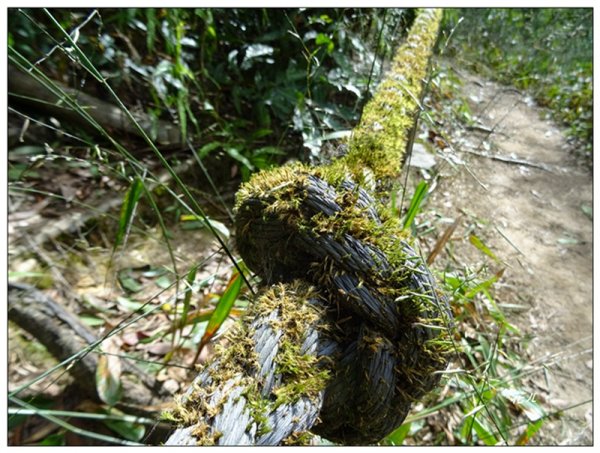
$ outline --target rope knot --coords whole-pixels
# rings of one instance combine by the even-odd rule
[[[434,387],[439,380],[439,371],[446,367],[449,348],[447,329],[451,315],[445,298],[437,292],[434,280],[421,258],[412,248],[397,219],[389,215],[386,208],[344,173],[331,167],[309,168],[299,164],[256,175],[238,193],[236,212],[236,234],[238,250],[248,266],[268,284],[300,279],[310,283],[327,303],[328,328],[326,333],[337,345],[331,379],[326,389],[319,424],[312,430],[331,440],[346,443],[376,442],[402,423],[412,402]]]

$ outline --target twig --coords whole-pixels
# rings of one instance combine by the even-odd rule
[[[504,156],[498,155],[492,155],[472,150],[466,149],[460,149],[459,151],[475,155],[479,157],[488,158],[494,160],[500,161],[506,163],[526,166],[543,170],[552,173],[556,173],[556,171],[551,167],[547,165],[533,162],[517,158],[509,158]]]

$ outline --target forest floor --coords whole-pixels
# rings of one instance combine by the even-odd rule
[[[460,221],[446,249],[452,252],[441,255],[432,266],[439,269],[451,261],[454,265],[468,263],[473,269],[488,261],[493,273],[504,267],[503,277],[494,285],[494,296],[497,304],[504,307],[504,315],[530,342],[523,347],[531,362],[543,366],[543,371],[526,380],[525,385],[548,413],[564,410],[559,417],[550,418],[530,443],[552,445],[562,444],[587,445],[593,444],[592,419],[593,350],[592,345],[592,172],[569,153],[564,137],[556,124],[543,118],[546,112],[518,91],[461,71],[457,74],[460,80],[460,95],[468,102],[472,117],[478,127],[452,129],[446,143],[436,153],[437,186],[432,192],[418,221],[428,223]],[[498,263],[489,259],[468,240],[473,230],[498,259]],[[427,170],[412,168],[410,178]]]

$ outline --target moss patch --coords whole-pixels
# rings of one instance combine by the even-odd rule
[[[350,141],[348,154],[342,159],[359,181],[364,179],[364,168],[371,169],[377,181],[385,181],[397,176],[400,172],[410,133],[416,118],[430,59],[437,37],[442,11],[438,9],[421,10],[415,20],[406,42],[399,48],[392,63],[390,74],[380,85],[373,98],[368,102],[363,111],[360,123],[354,130]]]

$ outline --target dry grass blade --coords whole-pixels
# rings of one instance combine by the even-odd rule
[[[446,243],[447,243],[459,224],[463,216],[459,216],[453,223],[453,224],[448,227],[443,234],[438,240],[429,255],[427,259],[427,265],[431,265],[437,256],[444,247]]]

